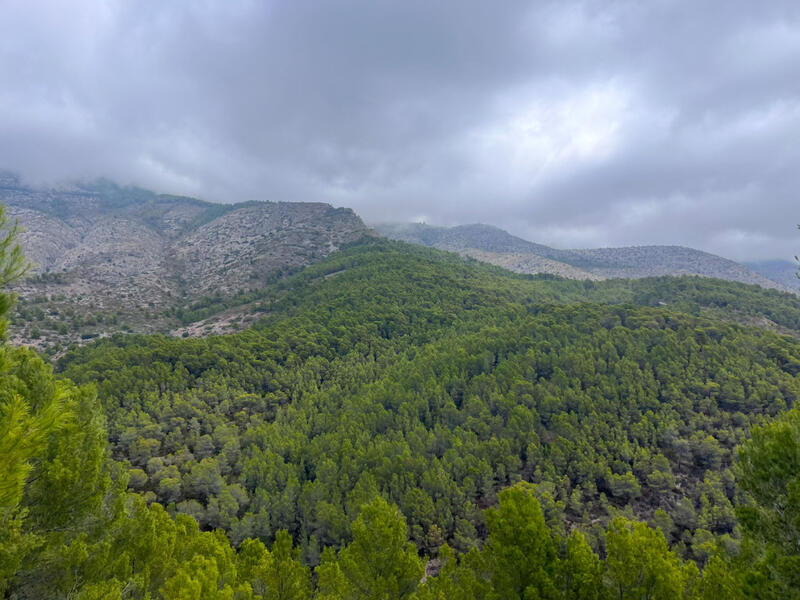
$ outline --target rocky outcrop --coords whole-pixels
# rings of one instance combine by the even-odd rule
[[[252,287],[276,270],[300,267],[320,260],[344,243],[364,234],[367,230],[351,209],[338,209],[322,203],[258,203],[231,211],[181,237],[173,246],[173,258],[182,267],[187,293],[203,295],[216,291],[231,293],[239,289]]]

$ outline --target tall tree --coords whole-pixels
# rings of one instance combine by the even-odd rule
[[[698,575],[696,566],[692,563],[682,564],[681,560],[668,548],[664,535],[658,530],[653,530],[645,523],[631,521],[622,517],[617,517],[612,522],[606,536],[607,555],[606,564],[607,577],[612,596],[621,600],[666,600],[690,597]]]
[[[57,573],[44,567],[59,562],[62,551],[80,537],[88,518],[97,514],[110,482],[105,468],[106,452],[105,424],[95,394],[88,390],[77,389],[71,382],[54,380],[51,367],[29,349],[11,347],[5,343],[0,346],[0,593],[15,585],[29,582],[46,586],[45,573]],[[28,267],[17,239],[19,228],[6,217],[5,210],[0,205],[0,288],[23,274]],[[0,290],[0,337],[5,331],[7,314],[14,301],[13,295]]]
[[[353,541],[340,551],[337,564],[333,564],[333,557],[330,552],[323,554],[323,562],[318,569],[320,587],[323,594],[334,598],[336,594],[347,600],[376,600],[381,599],[404,600],[414,593],[423,575],[423,565],[415,546],[407,541],[407,528],[405,520],[399,510],[379,497],[363,507],[352,528]]]
[[[752,496],[754,503],[739,507],[737,512],[746,537],[763,549],[763,555],[755,570],[757,583],[754,587],[754,594],[766,597],[767,589],[772,589],[775,597],[800,598],[800,410],[795,409],[788,412],[776,421],[763,427],[753,427],[752,438],[741,447],[738,468],[740,486]]]
[[[530,484],[520,483],[499,493],[498,506],[485,512],[489,535],[484,552],[491,575],[494,597],[506,599],[542,599],[559,597],[556,583],[558,560],[555,543],[545,522],[543,512]]]

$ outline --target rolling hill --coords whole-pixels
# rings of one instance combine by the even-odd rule
[[[697,275],[759,285],[766,288],[796,291],[785,284],[785,278],[774,280],[741,264],[706,252],[679,246],[648,246],[570,250],[557,249],[527,241],[494,226],[475,224],[446,228],[415,223],[411,224],[381,224],[374,226],[377,232],[390,238],[456,252],[523,273],[548,273],[575,279],[638,278],[657,276]]]

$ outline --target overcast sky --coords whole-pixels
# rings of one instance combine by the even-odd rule
[[[367,222],[421,220],[433,224],[492,223],[530,240],[562,247],[657,244],[684,244],[742,260],[794,256],[800,249],[800,1],[731,0],[539,2],[491,1],[234,1],[0,0],[0,165],[39,183],[105,176],[119,182],[225,202],[249,200],[323,201],[354,208]]]

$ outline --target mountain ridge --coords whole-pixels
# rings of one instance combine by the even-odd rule
[[[27,277],[13,286],[20,298],[15,320],[26,325],[11,328],[12,341],[57,354],[66,346],[119,332],[166,333],[177,336],[198,336],[242,330],[270,311],[265,289],[283,277],[315,263],[361,237],[375,235],[352,210],[321,203],[246,202],[220,205],[194,198],[162,194],[103,181],[46,189],[27,188],[16,177],[0,175],[0,200],[27,231],[20,237],[26,254],[39,266]],[[729,260],[678,246],[631,247],[618,249],[562,250],[527,241],[494,226],[476,224],[447,228],[413,224],[376,227],[378,234],[457,253],[519,273],[555,275],[569,279],[599,281],[614,278],[693,275],[712,276],[791,292]],[[713,268],[699,268],[711,261]]]
[[[388,223],[372,225],[377,232],[390,238],[456,252],[522,273],[547,273],[574,279],[636,278],[669,275],[696,275],[760,285],[766,288],[796,293],[796,290],[736,262],[710,253],[679,245],[656,245],[585,249],[558,249],[525,240],[494,226],[482,224],[474,224],[449,227],[437,227],[419,223]],[[543,260],[532,260],[533,256]]]

